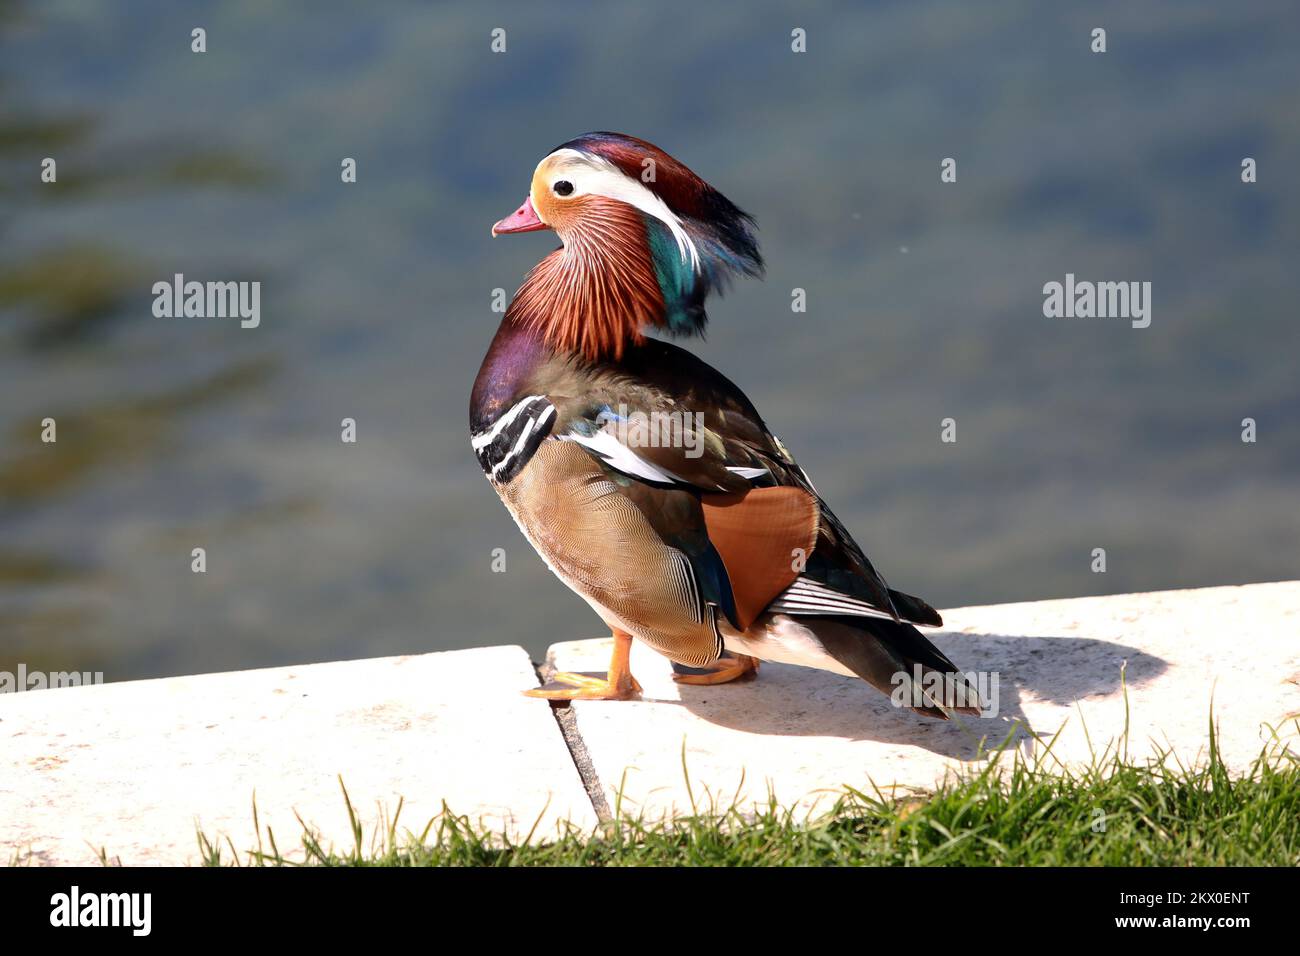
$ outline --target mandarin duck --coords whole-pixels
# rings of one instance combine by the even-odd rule
[[[914,627],[942,625],[940,615],[924,601],[889,587],[740,388],[687,350],[646,334],[650,329],[687,337],[704,331],[706,299],[735,275],[760,276],[763,269],[753,219],[680,162],[652,144],[627,135],[597,131],[562,144],[540,160],[522,206],[492,227],[492,236],[553,229],[562,244],[531,270],[509,306],[475,380],[470,401],[471,442],[480,465],[522,532],[555,574],[590,605],[613,632],[615,650],[606,677],[556,673],[546,687],[524,692],[553,700],[638,698],[641,688],[628,669],[631,644],[637,638],[674,662],[675,680],[713,685],[752,675],[761,660],[805,665],[859,678],[875,687],[923,715],[946,718],[949,711],[978,713],[976,693],[950,660]]]

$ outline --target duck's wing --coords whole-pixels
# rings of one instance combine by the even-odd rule
[[[746,396],[726,378],[690,353],[654,340],[628,356],[614,369],[582,372],[580,385],[550,394],[558,410],[551,438],[578,444],[621,480],[624,492],[640,507],[668,543],[683,550],[700,568],[702,578],[719,580],[720,605],[742,630],[767,610],[799,615],[849,615],[939,625],[942,619],[925,601],[891,590],[856,542],[822,500],[807,475],[767,426]]]

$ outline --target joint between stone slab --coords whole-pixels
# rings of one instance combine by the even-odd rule
[[[577,725],[576,715],[571,706],[551,704],[551,711],[598,820],[602,823],[609,822],[613,817],[601,783]],[[549,660],[544,664],[533,663],[540,684],[545,684],[554,668]]]

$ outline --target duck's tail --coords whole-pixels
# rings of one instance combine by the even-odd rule
[[[812,628],[828,653],[840,663],[898,703],[926,716],[945,720],[954,712],[978,717],[982,707],[977,691],[964,674],[911,624],[882,619],[859,617],[836,617],[802,621]]]

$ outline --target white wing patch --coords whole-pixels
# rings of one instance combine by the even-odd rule
[[[576,442],[595,454],[610,467],[626,475],[653,483],[697,487],[696,483],[682,477],[662,466],[649,461],[639,455],[634,449],[619,438],[615,432],[608,429],[600,429],[589,435],[574,431],[555,436],[560,440]],[[727,470],[747,480],[754,480],[770,474],[769,469],[744,466],[726,466]],[[717,485],[719,492],[728,490],[724,486]]]
[[[609,431],[602,429],[591,435],[584,435],[577,432],[571,432],[557,436],[561,439],[575,442],[592,451],[615,470],[636,478],[662,484],[690,484],[677,475],[642,458]]]
[[[821,615],[836,614],[879,618],[894,621],[893,615],[875,607],[867,602],[843,593],[805,576],[800,576],[770,604],[768,610],[774,613],[783,613],[793,615]]]

